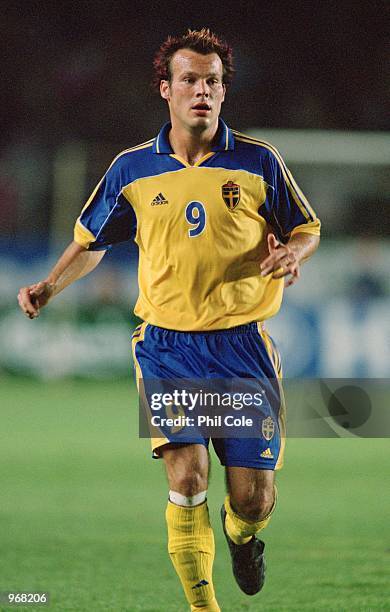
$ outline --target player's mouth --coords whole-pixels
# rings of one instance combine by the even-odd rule
[[[202,116],[207,116],[211,111],[211,106],[206,103],[201,102],[203,103],[197,103],[196,105],[192,106],[192,110],[194,110],[197,115]]]

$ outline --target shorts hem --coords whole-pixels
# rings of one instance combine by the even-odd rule
[[[162,458],[160,450],[165,446],[169,444],[172,445],[177,445],[179,446],[191,444],[200,444],[208,448],[208,440],[204,439],[196,439],[192,438],[187,440],[173,441],[168,440],[162,444],[152,449],[152,459],[158,459]]]
[[[272,464],[252,461],[238,460],[237,461],[231,460],[227,460],[223,462],[220,460],[221,465],[225,467],[244,467],[251,468],[268,470],[275,471],[276,464]]]

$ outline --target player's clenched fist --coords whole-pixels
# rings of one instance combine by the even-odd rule
[[[20,289],[18,295],[18,300],[21,310],[31,319],[38,317],[40,313],[40,308],[46,305],[50,298],[52,297],[55,286],[45,281],[40,282]]]
[[[285,286],[287,287],[295,283],[300,275],[299,260],[296,254],[288,245],[284,245],[278,242],[274,234],[270,233],[267,237],[269,256],[261,262],[260,266],[261,270],[261,276],[266,276],[272,272],[272,278],[279,279],[283,277],[290,276],[290,278],[285,280]]]

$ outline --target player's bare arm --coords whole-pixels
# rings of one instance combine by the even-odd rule
[[[82,246],[73,241],[66,249],[50,272],[46,279],[26,287],[20,289],[18,295],[18,300],[21,310],[31,319],[38,317],[40,313],[40,309],[48,303],[50,299],[60,292],[66,287],[75,281],[81,278],[93,270],[101,260],[106,251],[88,251]]]
[[[260,264],[261,272],[261,276],[266,276],[272,272],[272,278],[277,279],[287,277],[285,283],[286,287],[293,285],[300,278],[300,265],[312,256],[318,247],[320,239],[319,236],[303,233],[298,233],[291,237],[287,245],[282,244],[276,239],[275,235],[271,233],[267,238],[269,254]]]

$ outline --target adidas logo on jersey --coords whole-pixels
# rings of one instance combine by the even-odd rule
[[[272,453],[270,448],[269,447],[259,455],[263,458],[272,459],[274,458],[274,457]]]
[[[154,206],[168,204],[168,201],[161,192],[152,200],[151,205]]]

